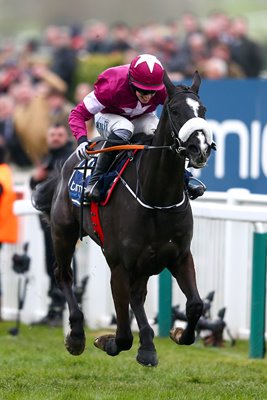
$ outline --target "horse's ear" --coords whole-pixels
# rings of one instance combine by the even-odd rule
[[[198,72],[199,71],[195,71],[192,82],[191,89],[193,91],[197,94],[198,94],[200,85],[201,83],[201,78]]]
[[[163,82],[166,88],[167,92],[169,96],[170,98],[174,92],[175,88],[175,86],[170,79],[168,75],[165,70],[163,80]]]

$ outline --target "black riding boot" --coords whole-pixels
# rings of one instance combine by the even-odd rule
[[[90,179],[89,184],[84,191],[85,199],[91,201],[99,202],[101,199],[101,195],[98,186],[98,182],[101,177],[108,169],[114,160],[117,154],[117,151],[109,151],[111,152],[100,153],[98,157],[94,171]],[[113,133],[109,136],[109,140],[114,140],[114,143],[110,142],[106,142],[104,148],[108,148],[114,146],[125,144],[125,141],[115,134]]]
[[[196,199],[198,197],[202,196],[206,190],[206,188],[205,184],[198,179],[193,176],[189,171],[185,169],[184,174],[184,179],[187,191],[188,191],[189,197],[192,200]]]

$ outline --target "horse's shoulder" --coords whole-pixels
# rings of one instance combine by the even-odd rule
[[[71,173],[72,173],[74,168],[78,163],[79,162],[76,154],[75,151],[68,157],[68,158],[65,162],[62,168],[62,170],[61,172],[64,179],[68,179]]]

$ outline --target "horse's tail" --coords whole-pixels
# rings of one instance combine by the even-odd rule
[[[53,175],[43,182],[39,183],[33,191],[32,196],[32,203],[35,208],[45,214],[45,215],[49,220],[52,203],[53,196],[56,188],[58,184],[60,176],[60,171],[56,170]]]

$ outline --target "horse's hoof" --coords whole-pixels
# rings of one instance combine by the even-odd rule
[[[107,353],[107,354],[111,356],[115,356],[119,354],[119,350],[117,345],[116,342],[116,338],[115,334],[108,334],[96,338],[94,341],[94,343],[95,347],[96,347]]]
[[[143,350],[139,349],[138,352],[136,359],[138,363],[139,363],[144,366],[149,367],[156,367],[158,364],[158,360],[156,351],[152,350],[152,351],[147,350]]]
[[[180,341],[181,338],[184,331],[184,329],[182,328],[172,328],[170,331],[170,337],[174,342],[178,344],[183,344]]]
[[[186,337],[185,332],[186,331],[182,328],[172,328],[170,331],[170,338],[176,343],[180,345],[189,345],[193,344],[195,340],[195,336],[194,335]]]
[[[73,355],[78,355],[82,354],[85,348],[86,339],[84,334],[79,336],[77,335],[75,336],[70,333],[68,333],[65,339],[65,346],[69,353]]]

